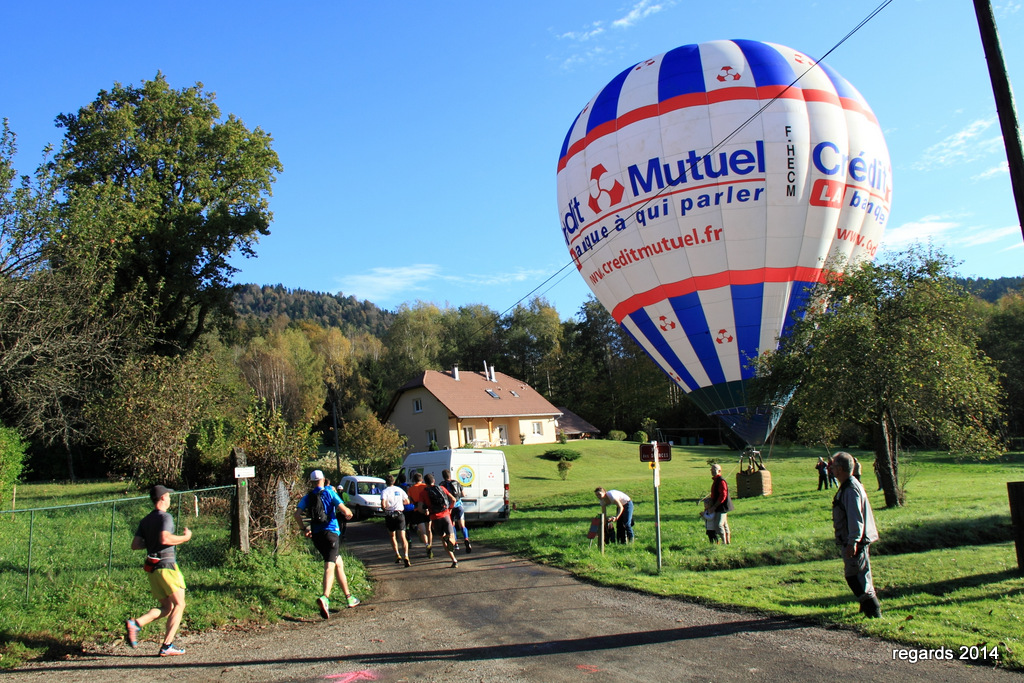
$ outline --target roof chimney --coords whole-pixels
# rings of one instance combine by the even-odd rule
[[[460,381],[459,374],[459,370],[457,365],[453,365],[452,375],[455,381]]]
[[[496,379],[494,366],[492,364],[490,367],[490,381],[496,383]]]

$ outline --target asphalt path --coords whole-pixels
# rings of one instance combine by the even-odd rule
[[[349,524],[348,549],[364,562],[376,583],[376,595],[355,609],[343,609],[337,587],[330,620],[321,620],[313,604],[316,588],[311,588],[309,616],[268,627],[185,634],[176,641],[188,651],[175,658],[156,658],[160,628],[147,628],[137,651],[118,640],[65,661],[40,663],[0,676],[9,681],[220,681],[246,683],[277,681],[437,681],[522,681],[587,683],[673,681],[1023,681],[1023,676],[988,666],[968,665],[958,661],[911,661],[899,658],[902,646],[839,629],[824,629],[789,620],[708,608],[683,602],[588,584],[563,571],[538,565],[495,549],[475,545],[472,555],[460,550],[458,569],[450,569],[447,555],[435,548],[434,559],[427,560],[422,546],[415,548],[410,569],[396,564],[381,523]]]

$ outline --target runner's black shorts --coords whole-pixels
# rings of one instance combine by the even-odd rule
[[[336,562],[339,554],[339,535],[333,532],[325,531],[326,532],[314,533],[312,536],[313,544],[320,553],[325,562]]]
[[[415,527],[416,525],[428,522],[427,515],[415,510],[406,512],[406,522],[409,527]]]
[[[401,512],[394,512],[396,513],[387,512],[385,515],[385,523],[386,527],[389,532],[398,532],[406,530],[406,522],[405,515]]]

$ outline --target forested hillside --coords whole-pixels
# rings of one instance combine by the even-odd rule
[[[382,337],[394,318],[394,313],[380,308],[368,301],[359,301],[352,296],[286,288],[282,284],[260,286],[253,284],[241,285],[233,301],[236,312],[243,317],[251,316],[261,319],[286,317],[291,321],[310,321],[327,328],[337,328],[347,335],[363,332],[367,332],[377,337]]]
[[[1012,291],[1024,291],[1024,277],[1002,277],[997,279],[981,278],[957,278],[958,282],[971,294],[990,303],[994,303],[1006,294]]]

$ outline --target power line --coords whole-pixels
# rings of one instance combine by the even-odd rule
[[[853,28],[812,64],[783,89],[769,100],[753,114],[690,166],[687,170],[691,174],[695,165],[713,154],[755,120],[768,108],[778,100],[819,64],[825,61],[831,54],[865,26],[890,4],[894,0],[884,0]],[[545,287],[560,274],[576,262],[571,259],[533,289],[495,317],[495,321],[499,320]],[[665,186],[640,205],[640,211],[652,203],[657,201],[664,192],[668,191],[670,186]],[[538,296],[542,296],[562,282],[569,273],[565,274],[559,280],[542,291]],[[635,212],[626,221],[627,226],[631,222],[635,225]],[[617,232],[608,237],[609,242],[620,235]],[[478,330],[473,333],[474,336],[485,329],[482,325]]]

